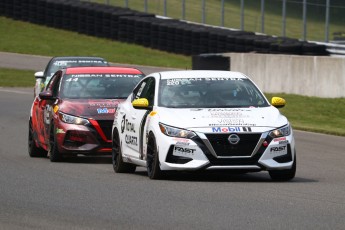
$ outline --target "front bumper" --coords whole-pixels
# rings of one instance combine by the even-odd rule
[[[227,140],[231,133],[214,135],[212,134],[197,133],[197,137],[191,139],[173,138],[165,136],[160,141],[159,149],[161,162],[161,170],[237,170],[252,171],[290,169],[292,166],[295,155],[295,143],[292,131],[290,135],[283,137],[274,139],[268,135],[270,132],[258,133],[237,133],[240,137],[242,142],[238,145],[231,145]]]
[[[112,121],[97,121],[93,120],[90,124],[86,125],[80,125],[68,124],[63,122],[59,122],[55,127],[56,127],[54,131],[57,139],[58,144],[58,148],[60,152],[66,155],[70,154],[97,155],[106,155],[111,154],[112,143],[111,142],[111,127]]]

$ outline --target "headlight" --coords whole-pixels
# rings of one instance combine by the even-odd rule
[[[89,124],[89,121],[87,119],[83,118],[70,115],[59,112],[59,116],[60,120],[61,120],[66,123],[80,125],[85,125]]]
[[[285,126],[275,130],[271,131],[269,135],[273,138],[276,138],[285,136],[289,136],[291,132],[291,128],[289,124]]]
[[[192,131],[177,128],[165,125],[161,123],[159,123],[159,126],[162,133],[168,136],[175,137],[186,138],[190,139],[197,135]]]

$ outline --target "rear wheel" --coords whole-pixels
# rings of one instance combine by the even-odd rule
[[[159,164],[160,164],[159,160],[159,156],[158,152],[155,138],[153,134],[150,134],[149,139],[148,137],[147,154],[147,172],[150,179],[160,179],[163,177],[163,173],[160,168]]]
[[[119,135],[117,130],[115,130],[113,134],[112,149],[112,160],[113,168],[116,173],[131,173],[135,172],[136,168],[136,165],[131,164],[123,162],[122,155],[121,147],[120,142]]]
[[[53,125],[50,132],[49,147],[49,157],[51,162],[58,162],[62,160],[63,158],[62,154],[60,153],[58,149],[58,145],[54,131],[55,129]]]
[[[46,157],[47,155],[47,150],[46,152],[43,148],[37,147],[36,143],[34,139],[34,133],[32,125],[32,121],[30,119],[29,124],[28,141],[28,152],[30,157]]]
[[[296,155],[295,155],[293,164],[291,169],[281,170],[273,170],[269,171],[269,174],[272,180],[277,181],[287,181],[291,180],[295,177],[296,171],[296,163],[297,165]]]

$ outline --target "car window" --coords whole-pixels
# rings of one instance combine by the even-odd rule
[[[112,99],[127,98],[131,91],[136,85],[144,76],[140,74],[78,74],[72,74],[70,75],[65,75],[62,82],[61,89],[61,98],[78,98],[89,99],[93,98]]]
[[[223,107],[251,107],[249,106],[259,107],[268,106],[268,105],[264,97],[251,81],[247,79],[213,78],[190,78],[188,79],[166,79],[161,80],[159,90],[159,100],[158,102],[159,106],[178,108],[197,108],[202,107],[206,108]]]
[[[61,71],[58,72],[54,75],[53,76],[50,80],[45,90],[52,93],[52,94],[55,98],[58,94],[59,85],[61,77]]]
[[[154,103],[155,82],[155,79],[152,77],[148,78],[139,85],[138,86],[135,90],[134,93],[134,99],[142,98],[146,98],[149,102],[149,105],[153,105]]]
[[[48,66],[46,70],[45,75],[46,76],[49,78],[57,71],[60,69],[69,67],[84,66],[109,66],[109,65],[106,61],[98,59],[69,59],[66,59],[62,60],[53,60]]]

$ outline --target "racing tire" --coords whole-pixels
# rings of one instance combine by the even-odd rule
[[[135,165],[128,163],[123,162],[122,153],[120,142],[119,135],[117,130],[115,130],[113,134],[112,149],[112,162],[113,168],[116,173],[131,173],[135,172],[136,168],[136,165]]]
[[[32,124],[32,122],[30,119],[29,124],[28,141],[28,152],[30,157],[46,157],[47,155],[47,150],[46,152],[43,148],[37,147],[36,143],[34,139]]]
[[[54,131],[55,129],[53,125],[50,132],[49,143],[49,158],[51,162],[58,162],[62,161],[63,157],[61,153],[60,153],[58,149],[58,145],[55,134],[54,135]]]
[[[295,177],[296,171],[296,163],[297,165],[296,155],[295,155],[293,164],[291,168],[292,169],[280,170],[273,170],[269,171],[269,174],[272,180],[277,181],[287,181],[291,180]]]
[[[147,169],[148,177],[151,179],[162,179],[163,175],[163,173],[160,168],[159,163],[160,165],[159,159],[159,155],[157,147],[155,138],[153,134],[150,134],[148,139],[147,150]]]

